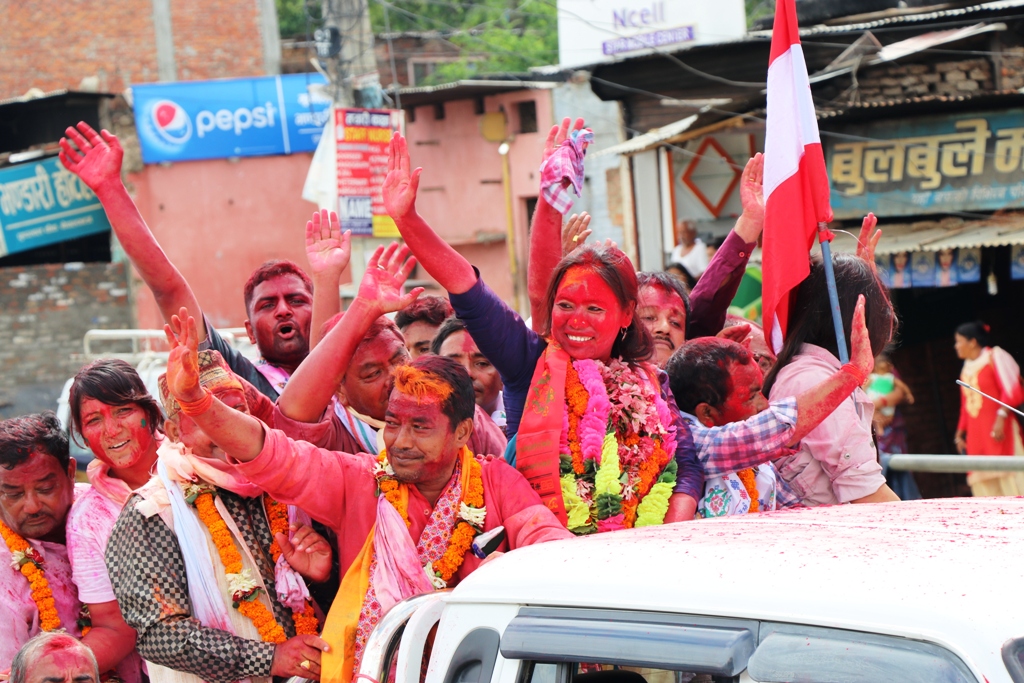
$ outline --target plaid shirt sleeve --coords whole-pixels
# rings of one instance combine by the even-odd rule
[[[125,621],[138,632],[137,647],[144,659],[169,668],[193,674],[211,683],[229,683],[253,676],[266,676],[270,674],[275,648],[274,644],[245,639],[222,630],[204,627],[198,620],[192,618],[184,562],[176,536],[159,516],[145,517],[134,508],[139,497],[132,497],[125,506],[115,526],[106,550],[105,558],[115,593]]]
[[[796,399],[790,397],[770,403],[769,408],[746,420],[713,427],[706,427],[691,416],[684,416],[690,426],[699,459],[704,468],[706,476],[715,476],[747,469],[794,452],[786,446],[792,436],[797,418]]]

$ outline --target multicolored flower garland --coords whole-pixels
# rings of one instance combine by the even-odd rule
[[[279,533],[288,534],[289,528],[288,511],[287,506],[273,499],[269,495],[264,495],[264,504],[268,519],[272,538]],[[317,635],[319,631],[319,624],[312,605],[310,601],[306,599],[303,611],[293,611],[293,620],[297,635]],[[271,545],[270,550],[273,562],[277,563],[282,553],[279,543],[274,539]]]
[[[214,499],[215,489],[211,486],[200,483],[190,484],[184,488],[185,499],[196,508],[199,518],[209,531],[225,569],[228,588],[231,593],[233,607],[253,622],[263,642],[282,643],[288,639],[272,613],[258,600],[261,589],[251,575],[250,571],[242,568],[242,558],[234,542],[231,533],[215,505]]]
[[[424,569],[435,588],[442,589],[446,587],[462,565],[476,535],[482,531],[486,515],[482,477],[482,468],[475,458],[468,458],[468,465],[470,469],[467,485],[463,489],[456,523],[448,542],[448,546],[440,559],[426,565]],[[409,527],[411,522],[408,517],[407,504],[403,504],[399,483],[384,451],[378,457],[374,472],[379,491],[395,508]]]
[[[53,631],[61,628],[60,618],[57,612],[55,601],[51,589],[43,571],[44,567],[43,557],[23,538],[7,526],[4,522],[0,521],[0,534],[11,553],[11,566],[25,576],[31,586],[31,596],[37,607],[41,631]]]
[[[677,475],[677,467],[673,456],[676,445],[672,415],[667,405],[643,371],[619,360],[606,364],[593,360],[573,360],[566,372],[566,419],[563,424],[561,483],[569,530],[580,535],[663,523]]]

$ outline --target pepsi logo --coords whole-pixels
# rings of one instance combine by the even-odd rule
[[[193,131],[192,121],[182,107],[174,102],[166,99],[155,102],[151,109],[151,119],[155,132],[164,142],[174,145],[181,145],[189,140]]]

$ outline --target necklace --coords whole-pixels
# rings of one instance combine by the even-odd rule
[[[196,508],[199,518],[209,531],[224,567],[233,607],[252,621],[264,642],[282,643],[286,641],[285,633],[272,614],[258,599],[261,589],[248,571],[242,568],[242,558],[234,542],[231,533],[215,505],[214,498],[215,491],[214,487],[201,483],[192,483],[183,488],[185,499]]]
[[[61,627],[60,619],[56,609],[55,601],[47,579],[43,573],[44,563],[43,559],[35,549],[24,539],[7,526],[4,522],[0,521],[0,534],[11,553],[11,566],[25,576],[31,586],[31,596],[36,605],[39,614],[41,631],[53,631]]]
[[[287,506],[282,504],[268,496],[264,494],[264,504],[270,527],[272,538],[279,533],[288,534],[289,526]],[[310,601],[306,599],[303,611],[293,611],[293,618],[297,635],[317,635],[319,625]],[[282,553],[280,546],[275,539],[270,548],[272,559],[276,564]]]
[[[468,480],[462,491],[456,523],[449,538],[447,547],[441,558],[426,565],[424,569],[435,588],[444,589],[462,565],[475,537],[483,528],[486,513],[482,480],[482,467],[472,455],[464,457],[466,449],[458,456],[463,458],[463,466],[469,468]],[[397,510],[408,527],[410,523],[407,508],[407,501],[403,504],[400,488],[404,485],[398,482],[387,458],[386,451],[381,451],[374,472],[379,491]]]

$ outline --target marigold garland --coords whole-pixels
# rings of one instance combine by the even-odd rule
[[[36,550],[23,538],[7,526],[4,522],[0,521],[0,533],[12,556],[12,566],[25,576],[31,588],[31,596],[38,609],[41,631],[53,631],[61,628],[60,618],[58,614],[52,592],[43,571],[43,560]]]
[[[674,457],[676,445],[674,419],[660,392],[652,370],[615,360],[607,364],[592,360],[573,360],[566,369],[566,417],[560,442],[562,446],[560,474],[568,528],[578,535],[663,523],[677,475]]]
[[[273,539],[279,533],[287,534],[289,530],[288,510],[286,505],[280,503],[269,496],[264,494],[264,504],[267,515],[272,537]],[[293,611],[292,615],[297,635],[317,635],[319,631],[319,624],[310,600],[306,600],[302,611]],[[274,539],[271,545],[270,550],[273,562],[277,563],[282,553],[279,543]]]
[[[758,491],[756,481],[756,471],[752,468],[736,472],[737,476],[740,480],[749,495],[750,501],[749,513],[759,512],[760,507],[758,495]]]
[[[232,538],[231,533],[215,505],[213,487],[201,486],[197,488],[193,485],[186,488],[186,499],[196,508],[199,518],[208,529],[216,547],[227,576],[229,586],[245,586],[245,589],[233,590],[232,597],[233,606],[242,614],[251,620],[264,642],[282,643],[287,640],[284,630],[276,621],[272,613],[258,600],[260,590],[242,568],[242,558]]]
[[[578,476],[584,473],[584,466],[581,440],[579,436],[579,427],[580,421],[587,408],[588,394],[579,377],[578,373],[570,362],[567,366],[565,393],[568,410],[568,443],[570,451],[573,469]]]
[[[450,536],[448,546],[441,557],[424,568],[436,587],[444,589],[461,567],[476,535],[482,530],[486,512],[482,479],[482,467],[475,458],[469,458],[469,477],[462,494],[459,516]],[[387,461],[386,451],[380,454],[374,472],[379,490],[401,515],[407,526],[410,525],[406,505],[401,504],[400,485],[394,476],[394,472]]]

